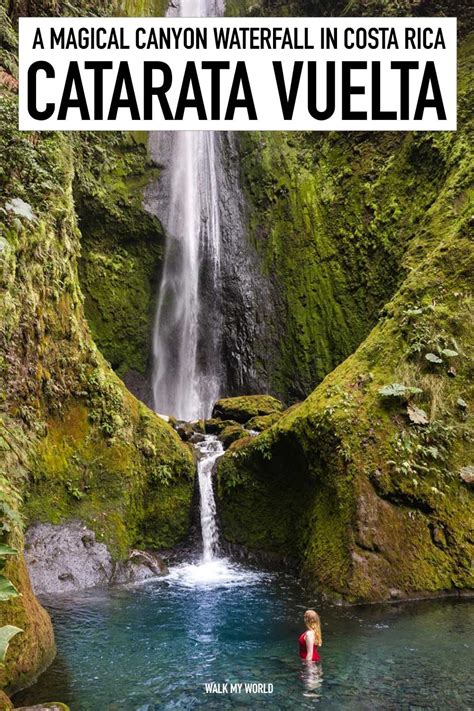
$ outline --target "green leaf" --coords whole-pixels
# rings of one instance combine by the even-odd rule
[[[19,596],[20,594],[13,584],[4,576],[0,574],[0,602],[11,600]]]
[[[422,391],[419,387],[408,386],[398,383],[393,383],[383,387],[379,389],[378,393],[383,397],[395,397],[402,398],[406,399],[412,395],[422,393]]]
[[[0,543],[0,557],[4,556],[13,555],[17,555],[18,551],[15,549],[5,544]]]
[[[8,648],[10,640],[19,633],[24,631],[20,628],[16,627],[12,625],[6,625],[0,628],[0,664],[4,663],[5,658]]]
[[[425,356],[426,360],[427,360],[431,363],[436,364],[440,364],[443,362],[441,358],[435,354],[433,353],[427,353]]]
[[[457,357],[459,354],[454,350],[446,348],[441,351],[442,354],[448,358]]]
[[[407,386],[405,389],[405,393],[409,396],[422,393],[423,391],[422,389],[414,386]]]
[[[405,386],[398,383],[394,383],[380,388],[378,392],[381,396],[386,397],[399,397],[405,395]]]

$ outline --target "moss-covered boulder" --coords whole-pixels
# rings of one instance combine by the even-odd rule
[[[206,434],[218,434],[222,432],[225,428],[230,427],[237,424],[234,420],[222,420],[218,418],[213,418],[205,421],[205,430]]]
[[[109,173],[117,180],[116,192],[98,195],[88,156],[92,145],[99,156],[95,177],[107,164],[107,139],[60,133],[30,134],[18,131],[16,83],[0,84],[0,151],[2,158],[0,177],[0,310],[2,317],[0,336],[0,479],[24,501],[14,525],[17,549],[22,550],[22,526],[36,520],[55,522],[77,519],[85,521],[118,560],[126,558],[130,547],[168,548],[187,535],[194,484],[193,456],[171,427],[132,396],[98,350],[84,314],[84,299],[77,273],[82,238],[73,201],[89,196],[90,220],[95,205],[104,200],[102,216],[109,214],[111,229],[128,217],[129,237],[136,236],[137,249],[153,237],[157,221],[147,222],[140,204],[143,170],[133,195],[120,187],[119,171],[130,189],[130,173],[138,154],[144,161],[146,154],[131,138],[116,142],[123,162]],[[0,607],[1,623],[14,624],[24,630],[11,641],[6,666],[1,671],[0,684],[12,689],[30,682],[52,659],[54,644],[50,619],[33,596],[22,556],[9,563],[7,571],[22,595]],[[107,279],[112,290],[137,268],[121,251],[106,264],[104,241],[98,240],[99,264],[108,268],[93,277]],[[8,45],[2,55],[11,57],[11,71],[15,73],[15,31],[2,11]],[[38,14],[76,10],[61,3],[34,3]],[[9,3],[12,16],[29,13],[25,3]],[[1,494],[1,524],[10,503]],[[121,201],[127,203],[122,212],[110,217]],[[1,541],[13,533],[0,527]],[[139,234],[132,231],[142,217]],[[120,237],[126,240],[124,225]],[[133,155],[127,157],[127,144]]]
[[[283,411],[283,404],[275,398],[269,395],[247,395],[220,399],[214,406],[212,414],[212,418],[219,418],[225,420],[233,420],[238,423],[245,424],[253,417],[267,415]]]
[[[472,38],[465,39],[459,50],[459,127],[457,132],[398,136],[340,136],[315,137],[321,153],[340,157],[339,168],[353,187],[344,188],[345,178],[333,185],[323,214],[330,214],[343,201],[342,218],[358,220],[357,250],[378,224],[377,241],[387,230],[403,239],[406,252],[397,256],[399,286],[377,315],[377,324],[352,355],[330,373],[304,402],[283,415],[276,424],[251,441],[230,449],[218,463],[217,498],[224,536],[230,542],[292,558],[317,589],[333,598],[374,601],[419,594],[440,594],[472,587],[472,491],[461,479],[458,472],[472,463],[472,421],[473,401],[472,370],[473,344],[471,283],[474,270],[471,179],[468,144],[471,130],[469,108],[473,98],[468,79]],[[350,175],[356,164],[344,158],[347,142],[354,143],[373,167],[370,180],[359,186],[371,191],[375,200],[387,191],[401,204],[389,214],[387,202],[363,225],[364,201],[348,206],[346,195],[356,196]],[[275,259],[291,259],[291,249],[278,250],[274,232],[265,246],[274,251]],[[324,158],[314,167],[314,179],[328,185]],[[303,352],[300,343],[289,338],[287,347],[295,350],[295,364]],[[390,146],[391,158],[380,175],[381,157]],[[311,309],[288,311],[309,320]],[[374,251],[381,259],[383,251],[373,242]],[[382,268],[378,259],[366,268]],[[361,162],[357,169],[359,178],[365,173]],[[272,219],[269,207],[267,226],[272,229]],[[307,333],[301,321],[300,334]]]
[[[231,444],[236,441],[244,437],[248,436],[248,432],[240,425],[236,424],[235,425],[231,425],[224,428],[218,437],[224,448],[224,449],[228,449]]]
[[[266,415],[256,416],[250,419],[246,424],[246,429],[261,432],[267,429],[277,422],[281,417],[283,413],[281,412],[276,412]]]

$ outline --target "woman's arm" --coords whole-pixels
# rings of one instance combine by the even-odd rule
[[[306,633],[305,637],[306,649],[307,650],[306,661],[312,661],[313,657],[314,639],[314,633],[312,630],[308,630]]]

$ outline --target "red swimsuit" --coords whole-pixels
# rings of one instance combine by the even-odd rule
[[[300,635],[298,642],[299,642],[299,654],[300,658],[306,660],[307,654],[307,649],[305,637],[306,635],[306,631]],[[320,656],[318,652],[318,648],[314,644],[313,649],[312,661],[319,662],[320,660]]]

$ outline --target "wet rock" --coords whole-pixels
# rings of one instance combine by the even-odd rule
[[[203,420],[195,420],[189,423],[195,433],[205,434],[205,421]]]
[[[192,444],[196,444],[205,440],[205,436],[202,434],[198,433],[194,433],[190,438],[189,440]]]
[[[168,569],[161,557],[154,553],[145,551],[132,550],[127,561],[117,563],[112,580],[112,584],[124,584],[143,581],[153,577],[164,575],[168,574]]]
[[[224,167],[219,178],[221,229],[221,257],[222,303],[224,315],[222,346],[224,377],[228,392],[234,394],[244,392],[264,392],[281,358],[281,343],[286,337],[284,318],[285,303],[280,280],[269,275],[253,239],[249,239],[247,220],[248,210],[247,197],[240,188],[241,174],[240,138],[235,134],[223,132],[219,138],[221,155]],[[215,300],[215,289],[209,289],[208,299],[211,303]]]
[[[15,708],[15,711],[70,711],[70,707],[60,702],[53,702],[49,703],[45,703],[37,705],[24,707],[19,707]]]
[[[35,594],[48,593],[62,593],[115,584],[123,584],[136,582],[167,573],[167,568],[160,557],[152,553],[132,550],[128,560],[115,563],[112,558],[105,544],[98,542],[93,531],[89,530],[81,521],[73,521],[58,525],[37,523],[30,527],[26,533],[25,556]]]
[[[123,380],[128,390],[147,406],[152,407],[149,379],[147,376],[133,369],[131,369],[123,374]],[[166,421],[168,421],[167,415],[157,415]]]
[[[36,523],[27,530],[25,540],[25,557],[30,575],[32,586],[35,594],[46,593],[61,593],[106,585],[111,579],[114,568],[111,556],[105,544],[96,541],[95,534],[79,521],[73,521],[60,525]]]
[[[213,418],[230,419],[242,424],[246,423],[254,417],[268,415],[275,413],[279,413],[283,411],[283,405],[280,401],[273,397],[268,395],[250,395],[228,398],[224,398],[216,402],[212,414]]]
[[[194,433],[194,430],[192,424],[187,422],[178,422],[175,428],[178,434],[182,440],[186,442],[190,441]]]

